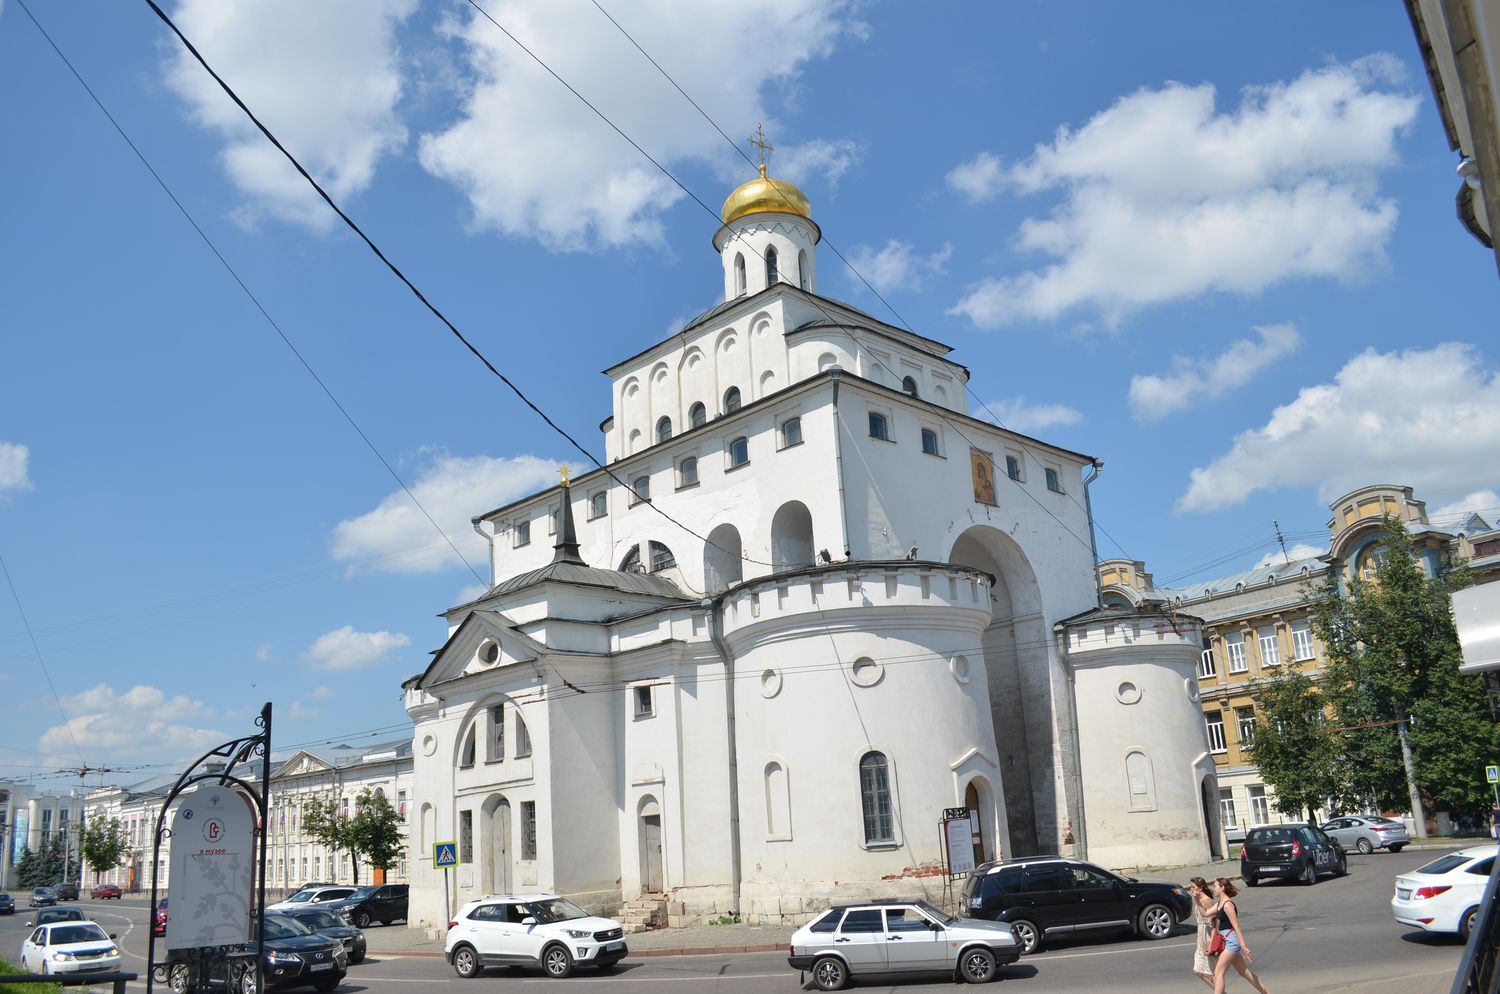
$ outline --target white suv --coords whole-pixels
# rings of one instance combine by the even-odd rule
[[[550,977],[560,979],[569,976],[577,965],[592,965],[604,970],[612,967],[628,953],[621,922],[592,916],[565,899],[552,893],[482,898],[464,905],[449,925],[444,954],[461,978],[473,978],[484,968],[494,966],[538,966]]]
[[[266,908],[266,912],[276,912],[315,907],[349,898],[357,888],[351,886],[316,885],[306,887]]]

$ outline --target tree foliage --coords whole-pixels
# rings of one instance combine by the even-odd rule
[[[330,797],[315,797],[304,802],[302,809],[303,831],[321,845],[336,852],[345,851],[350,854],[354,877],[353,882],[358,882],[359,860],[359,850],[352,828],[352,820],[341,810],[337,799]]]
[[[1329,733],[1328,702],[1316,682],[1295,663],[1288,663],[1283,671],[1267,679],[1256,691],[1255,704],[1258,713],[1251,752],[1265,782],[1274,787],[1277,809],[1288,816],[1305,814],[1308,820],[1332,798],[1342,798],[1349,790],[1347,765],[1334,736]]]
[[[55,835],[39,850],[25,849],[22,859],[16,869],[15,881],[17,886],[24,889],[55,886],[63,880],[66,859],[61,838]]]
[[[349,822],[353,843],[366,857],[370,865],[386,871],[396,864],[405,849],[405,842],[401,832],[401,816],[382,792],[374,792],[366,788],[357,797],[357,812]]]
[[[94,817],[88,820],[80,837],[79,848],[80,857],[96,875],[109,871],[118,865],[128,849],[128,840],[123,826],[117,818]]]

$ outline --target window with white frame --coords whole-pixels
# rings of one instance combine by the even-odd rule
[[[699,483],[697,458],[690,456],[680,462],[678,468],[678,489],[694,486]]]
[[[1224,828],[1233,828],[1239,825],[1232,789],[1228,788],[1220,788],[1220,797],[1221,819]]]
[[[646,718],[654,715],[654,705],[651,685],[638,685],[633,688],[633,698],[634,708],[633,713],[635,718]]]
[[[865,845],[877,845],[894,843],[893,813],[888,760],[882,752],[871,751],[860,759],[859,770]]]
[[[1248,789],[1251,810],[1252,824],[1265,824],[1271,820],[1269,805],[1266,789],[1264,785],[1251,785]]]
[[[589,519],[593,520],[607,515],[607,491],[600,491],[590,495],[589,510]]]
[[[1280,664],[1279,646],[1274,626],[1264,626],[1257,629],[1261,666],[1276,666]]]
[[[639,546],[631,546],[620,564],[619,571],[625,573],[643,573],[644,569],[641,559]]]
[[[1222,713],[1216,712],[1206,713],[1205,718],[1211,753],[1223,753],[1227,751]]]
[[[1294,658],[1299,661],[1311,660],[1315,658],[1315,650],[1312,631],[1308,620],[1304,619],[1292,623],[1291,630]]]
[[[530,521],[520,521],[515,523],[513,535],[514,535],[513,545],[517,548],[524,547],[530,543]]]
[[[654,573],[673,568],[677,565],[674,554],[665,544],[653,540],[648,542],[650,572]]]
[[[1253,749],[1256,723],[1256,715],[1253,707],[1241,707],[1236,709],[1236,720],[1239,743],[1242,749]]]
[[[871,410],[868,415],[869,437],[887,441],[891,440],[889,419],[885,414]]]
[[[1228,672],[1232,674],[1246,673],[1248,669],[1246,657],[1243,633],[1235,632],[1225,637],[1224,643],[1228,662]]]
[[[1213,653],[1212,648],[1206,648],[1201,652],[1198,673],[1200,679],[1207,679],[1215,677],[1217,673],[1216,664]]]

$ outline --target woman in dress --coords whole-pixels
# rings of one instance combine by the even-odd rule
[[[1215,925],[1218,932],[1224,939],[1224,948],[1215,965],[1213,987],[1214,994],[1223,994],[1228,972],[1231,965],[1261,994],[1270,994],[1261,980],[1248,965],[1254,959],[1246,941],[1233,899],[1238,893],[1232,882],[1225,878],[1219,878],[1214,883],[1214,895],[1217,899],[1218,909]]]
[[[1214,962],[1216,957],[1207,952],[1208,944],[1215,930],[1215,919],[1218,909],[1210,892],[1210,885],[1202,877],[1195,877],[1190,880],[1189,890],[1193,900],[1193,918],[1197,935],[1192,971],[1208,987],[1213,988]]]

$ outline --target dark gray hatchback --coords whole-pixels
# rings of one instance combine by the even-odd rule
[[[1241,852],[1241,877],[1248,886],[1256,886],[1261,879],[1295,879],[1309,885],[1316,884],[1321,873],[1342,877],[1348,873],[1346,852],[1339,843],[1321,830],[1305,825],[1289,824],[1253,827],[1247,833]]]

